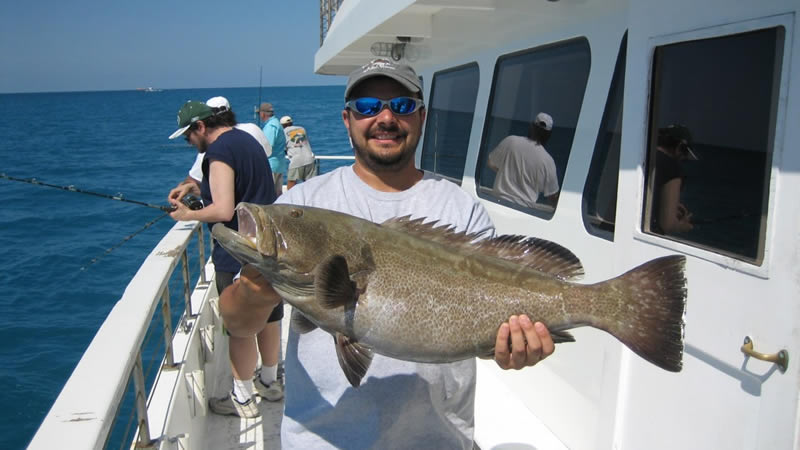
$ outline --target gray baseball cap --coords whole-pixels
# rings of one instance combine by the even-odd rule
[[[422,89],[422,84],[414,69],[407,65],[403,64],[397,64],[385,59],[375,59],[352,72],[349,76],[345,92],[345,100],[349,98],[351,92],[356,85],[365,80],[373,77],[384,76],[391,78],[399,83],[413,93],[421,93]]]

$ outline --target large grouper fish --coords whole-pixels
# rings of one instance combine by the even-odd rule
[[[357,387],[368,369],[374,352],[398,359],[429,363],[441,363],[493,355],[498,329],[510,316],[523,314],[546,325],[556,343],[575,341],[566,329],[588,325],[608,332],[641,357],[668,371],[681,371],[686,287],[683,255],[657,258],[613,279],[593,284],[582,284],[570,281],[584,273],[579,261],[569,250],[546,240],[507,235],[481,241],[477,235],[455,232],[450,226],[425,223],[425,219],[398,218],[379,224],[330,210],[290,205],[260,205],[241,203],[237,205],[238,233],[217,223],[211,232],[219,243],[241,262],[255,266],[285,301],[293,306],[292,327],[301,334],[320,328],[333,335],[339,362],[349,382]]]

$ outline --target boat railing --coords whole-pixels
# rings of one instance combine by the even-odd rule
[[[320,47],[322,45],[336,13],[344,0],[320,0]]]
[[[317,173],[321,174],[325,172],[330,172],[332,168],[336,168],[336,166],[349,164],[356,158],[352,155],[319,155],[315,154],[315,164],[317,169]],[[326,167],[324,169],[321,167],[322,163],[325,163]],[[327,167],[332,166],[334,167]]]
[[[143,370],[143,352],[148,345],[149,339],[163,333],[164,351],[153,350],[145,355],[148,361],[161,361],[161,369],[179,366],[173,358],[173,334],[179,328],[191,328],[198,311],[193,311],[191,299],[189,249],[193,235],[197,238],[196,246],[200,268],[198,286],[207,285],[204,234],[199,222],[177,222],[148,256],[106,318],[33,438],[29,449],[71,448],[92,449],[105,448],[110,441],[132,442],[128,435],[135,410],[137,436],[133,439],[135,448],[152,447],[158,439],[151,434],[146,401],[148,397],[146,381],[156,377]],[[173,328],[170,301],[170,281],[179,261],[182,269],[184,311],[177,327]],[[118,440],[116,421],[124,414],[130,414],[127,426]],[[133,382],[133,399],[125,400],[131,378]],[[161,331],[155,325],[160,315]]]

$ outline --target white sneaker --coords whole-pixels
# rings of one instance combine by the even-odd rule
[[[254,379],[254,384],[256,392],[264,399],[271,402],[276,402],[281,400],[284,397],[283,386],[280,380],[275,380],[266,385],[261,380],[258,374]]]
[[[251,397],[248,401],[243,404],[238,402],[234,397],[233,391],[230,394],[222,398],[213,398],[209,400],[209,407],[212,412],[221,415],[231,415],[243,418],[255,418],[260,416],[260,412],[257,406],[255,397]]]

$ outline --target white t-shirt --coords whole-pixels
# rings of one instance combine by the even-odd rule
[[[444,364],[428,364],[403,361],[376,354],[359,388],[353,388],[342,373],[334,347],[334,340],[328,332],[318,329],[302,335],[290,330],[285,363],[286,397],[281,439],[283,449],[349,448],[414,448],[473,449],[473,443],[476,364],[474,359]],[[379,223],[391,218],[410,215],[414,218],[425,217],[455,226],[458,231],[493,234],[494,229],[487,212],[479,202],[456,185],[426,172],[423,179],[406,191],[393,193],[375,191],[359,178],[349,165],[307,180],[283,194],[275,203],[315,206],[339,211]]]
[[[286,137],[286,153],[289,160],[289,169],[296,168],[315,163],[315,157],[312,151],[306,130],[302,127],[293,125],[283,129]]]
[[[272,153],[272,148],[263,132],[261,128],[252,123],[239,123],[234,127],[246,132],[255,138],[264,149],[264,150],[268,158]],[[205,154],[198,152],[196,159],[189,171],[189,176],[199,182],[201,182],[203,178],[202,169],[202,162]]]
[[[550,196],[559,192],[558,182],[554,160],[541,145],[534,141],[525,137],[512,135],[503,139],[489,155],[489,165],[498,168],[493,187],[495,196],[533,209],[540,193]]]

